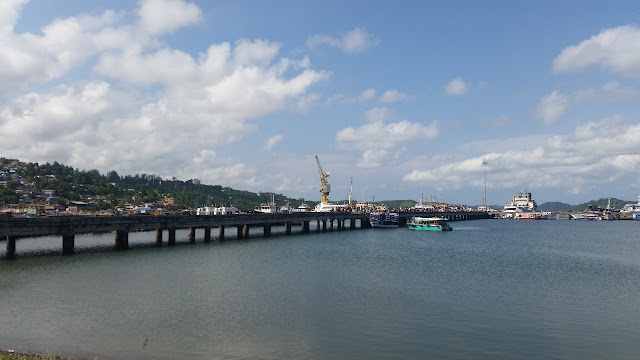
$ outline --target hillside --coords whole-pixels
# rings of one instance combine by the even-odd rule
[[[23,163],[15,159],[0,158],[0,205],[45,203],[46,201],[63,206],[67,205],[69,201],[94,202],[97,210],[112,209],[126,204],[161,203],[165,206],[180,209],[190,208],[207,205],[226,205],[231,202],[241,210],[251,210],[263,203],[269,202],[272,195],[279,206],[288,202],[295,208],[305,199],[294,199],[281,194],[266,192],[257,193],[234,189],[220,185],[206,185],[196,178],[184,181],[174,179],[165,179],[153,174],[120,175],[114,170],[102,175],[98,170],[80,170],[55,162],[53,164]],[[312,207],[318,202],[306,200],[307,204]],[[166,199],[171,199],[175,206],[166,203]],[[53,190],[54,198],[49,197]]]
[[[560,202],[548,202],[538,205],[539,210],[543,211],[562,212],[585,211],[590,209],[590,205],[594,209],[598,208],[602,209],[606,208],[609,202],[609,198],[603,198],[596,200],[592,200],[588,202],[576,205],[572,205]],[[625,204],[635,203],[637,201],[627,201],[614,198],[611,198],[611,207],[614,209],[619,209],[623,208]]]

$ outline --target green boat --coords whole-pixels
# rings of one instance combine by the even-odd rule
[[[447,223],[448,219],[444,218],[436,217],[429,217],[431,218],[423,217],[412,217],[407,224],[408,228],[414,230],[439,231],[451,231],[452,227]]]

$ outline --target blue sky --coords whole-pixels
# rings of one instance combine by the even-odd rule
[[[354,198],[369,200],[439,198],[446,202],[476,205],[483,202],[486,170],[488,204],[504,204],[514,193],[527,188],[538,202],[555,201],[577,203],[608,196],[634,201],[640,193],[640,28],[637,24],[640,8],[635,1],[210,1],[151,0],[132,1],[33,1],[11,0],[0,3],[0,155],[38,163],[58,161],[81,169],[115,170],[122,174],[154,174],[254,191],[271,191],[319,201],[319,178],[314,158],[317,153],[332,186],[330,201],[346,199],[352,177]]]

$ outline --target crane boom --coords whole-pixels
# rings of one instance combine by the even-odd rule
[[[322,193],[322,198],[321,202],[324,203],[328,203],[328,196],[330,192],[330,186],[328,182],[328,180],[329,174],[325,173],[322,168],[319,159],[318,155],[315,155],[315,159],[317,164],[318,170],[320,176],[321,184],[320,193]]]

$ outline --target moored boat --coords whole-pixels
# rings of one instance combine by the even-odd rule
[[[539,220],[543,219],[543,214],[539,212],[518,212],[513,216],[518,220]]]
[[[579,221],[595,221],[602,220],[602,217],[594,212],[585,212],[583,213],[575,214],[571,215],[571,219]]]
[[[395,228],[399,227],[399,213],[395,212],[377,211],[376,212],[372,212],[369,216],[370,223],[373,228]]]
[[[261,205],[260,206],[255,208],[254,211],[256,213],[267,213],[271,214],[272,213],[276,213],[279,211],[278,207],[277,207],[274,199],[274,195],[271,195],[271,201],[268,203],[261,203]]]
[[[638,200],[639,199],[637,203],[633,205],[632,212],[632,219],[635,220],[640,220],[640,196],[638,196]]]
[[[505,205],[502,211],[502,218],[520,219],[522,213],[535,213],[537,210],[537,205],[536,201],[532,199],[531,193],[526,191],[521,191],[517,194],[513,195],[511,203]],[[529,215],[522,219],[531,220],[535,220],[535,217],[529,219]]]
[[[408,227],[413,230],[442,231],[451,231],[452,227],[448,223],[448,219],[439,217],[412,217],[410,221],[406,223]]]

